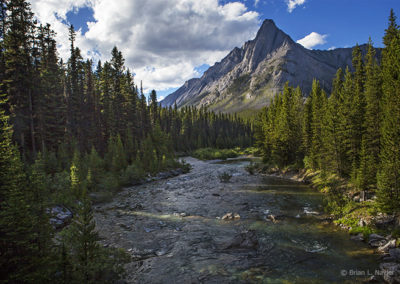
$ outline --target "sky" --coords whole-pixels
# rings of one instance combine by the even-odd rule
[[[278,27],[300,44],[309,49],[331,49],[345,47],[366,43],[370,37],[376,47],[382,47],[382,37],[387,26],[389,13],[391,8],[400,16],[400,0],[210,0],[43,0],[31,0],[31,7],[40,23],[50,23],[57,34],[58,49],[60,57],[67,61],[69,54],[68,27],[71,23],[77,31],[77,44],[85,58],[104,61],[109,60],[112,48],[116,46],[123,52],[126,65],[133,73],[137,84],[142,81],[146,93],[155,88],[160,100],[190,79],[196,77],[200,77],[207,68],[222,59],[235,47],[241,47],[245,42],[254,38],[264,19],[273,19]]]

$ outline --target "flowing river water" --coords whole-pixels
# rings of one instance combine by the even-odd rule
[[[124,189],[112,202],[95,206],[95,218],[103,245],[124,248],[132,255],[132,262],[126,265],[128,283],[360,283],[374,273],[377,266],[377,258],[366,244],[350,240],[348,233],[326,222],[322,213],[323,195],[304,184],[275,177],[257,176],[250,175],[243,169],[249,162],[245,160],[237,160],[221,163],[210,161],[205,162],[192,158],[185,158],[194,167],[189,173],[176,177],[147,184]],[[220,183],[218,175],[224,172],[229,172],[232,176],[230,183]],[[220,218],[229,212],[240,215],[240,219],[224,220]],[[275,215],[276,221],[269,220],[269,215]]]

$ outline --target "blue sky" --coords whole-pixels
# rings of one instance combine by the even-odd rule
[[[400,0],[243,0],[239,1],[213,0],[154,0],[150,2],[145,0],[63,0],[33,0],[31,6],[41,22],[50,22],[57,33],[60,46],[60,56],[68,56],[68,43],[65,39],[68,24],[73,24],[79,32],[77,43],[88,57],[105,60],[109,59],[109,52],[115,44],[119,47],[126,58],[126,63],[137,75],[137,81],[142,79],[146,90],[156,89],[161,98],[174,90],[190,78],[200,76],[211,65],[220,60],[235,46],[239,47],[247,40],[252,39],[264,19],[273,19],[276,25],[296,41],[303,39],[300,43],[309,48],[322,49],[349,47],[367,42],[370,36],[376,47],[382,47],[382,39],[388,20],[389,10],[393,8],[396,14],[400,15]]]

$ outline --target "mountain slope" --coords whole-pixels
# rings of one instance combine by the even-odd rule
[[[189,80],[179,89],[165,98],[161,103],[164,107],[176,103],[178,107],[189,105],[207,105],[212,110],[228,112],[235,112],[247,109],[258,109],[268,104],[270,100],[276,93],[281,91],[286,81],[295,86],[300,86],[305,94],[309,93],[312,81],[315,77],[328,92],[331,87],[331,81],[338,68],[344,68],[351,65],[352,49],[348,48],[336,49],[331,51],[309,50],[296,43],[286,34],[278,28],[272,20],[265,20],[259,30],[255,39],[245,43],[242,48],[235,48],[220,62],[216,63],[205,72],[202,77]]]

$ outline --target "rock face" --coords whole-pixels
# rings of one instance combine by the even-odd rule
[[[259,109],[268,104],[272,97],[283,89],[284,84],[289,81],[292,86],[300,86],[306,95],[310,92],[313,78],[318,79],[325,90],[330,91],[332,80],[338,68],[344,68],[351,66],[352,48],[342,48],[329,51],[309,50],[293,41],[290,37],[278,28],[272,20],[265,20],[257,34],[255,39],[247,42],[240,48],[235,48],[220,62],[216,63],[205,72],[202,77],[189,80],[180,88],[168,96],[161,102],[162,106],[171,106],[176,103],[178,107],[190,105],[200,106],[205,105],[215,111],[236,112],[246,109]],[[366,48],[362,46],[364,53]]]

